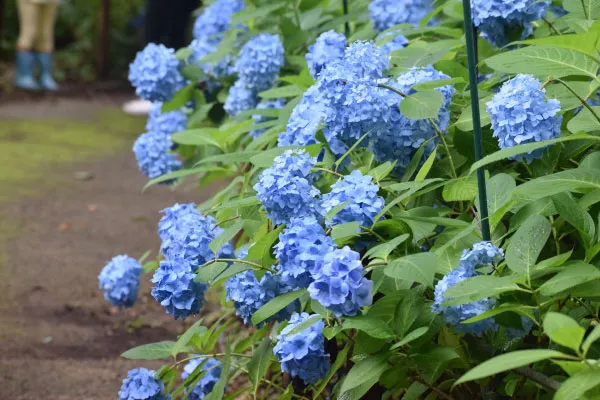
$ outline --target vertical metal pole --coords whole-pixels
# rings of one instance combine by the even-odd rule
[[[343,9],[344,15],[348,15],[348,0],[343,0]],[[350,30],[349,21],[346,21],[345,24],[345,33],[346,37],[349,37],[350,33]]]
[[[465,36],[468,60],[469,82],[471,99],[474,138],[475,160],[478,161],[483,157],[482,134],[480,118],[478,87],[478,75],[475,36],[472,21],[470,0],[463,0]],[[479,199],[479,210],[481,221],[481,227],[483,239],[487,241],[491,240],[488,212],[486,187],[484,169],[480,168],[476,171],[477,175]]]

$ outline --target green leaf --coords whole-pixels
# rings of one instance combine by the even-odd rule
[[[594,33],[583,33],[579,34],[567,34],[544,37],[514,42],[514,44],[543,45],[548,45],[548,46],[565,48],[575,50],[593,57],[596,55],[596,44],[598,40],[598,34]],[[577,0],[575,1],[579,2],[582,0]]]
[[[437,266],[437,258],[435,254],[430,252],[428,253],[420,253],[414,254],[394,260],[384,269],[384,273],[392,278],[421,283],[429,287],[433,287],[433,281]]]
[[[586,399],[591,397],[585,397],[586,392],[597,387],[600,383],[600,370],[587,370],[573,376],[562,383],[560,387],[554,395],[554,400],[563,400]]]
[[[223,262],[219,262],[211,264],[202,267],[197,270],[196,276],[194,280],[197,282],[210,282],[215,279],[219,278],[224,272],[230,268],[230,264]],[[247,269],[252,269],[249,265]]]
[[[376,356],[369,356],[356,363],[348,373],[342,385],[341,392],[346,392],[363,384],[374,380],[376,382],[379,378],[387,369],[391,367],[387,362],[387,355],[378,355]]]
[[[587,132],[595,132],[600,130],[600,123],[596,116],[600,115],[600,107],[594,106],[590,107],[594,112],[593,114],[589,109],[584,107],[579,113],[568,122],[567,127],[568,130],[573,133],[577,133],[582,131]]]
[[[326,377],[317,384],[315,389],[314,398],[319,398],[320,393],[325,389],[330,381],[337,372],[346,362],[348,353],[352,345],[347,344],[338,354]],[[289,385],[290,387],[293,385]]]
[[[517,187],[514,193],[514,197],[526,202],[530,202],[545,197],[551,196],[563,192],[578,192],[585,189],[600,189],[600,175],[596,170],[580,168],[563,171],[549,175],[543,176],[527,182]]]
[[[319,321],[320,321],[324,318],[319,314],[315,315],[313,315],[306,319],[306,320],[299,324],[293,329],[289,332],[286,334],[289,336],[297,334],[309,328],[313,325]],[[313,298],[311,301],[311,306],[315,304],[315,300]]]
[[[262,378],[264,377],[268,369],[271,364],[273,344],[269,338],[265,337],[254,353],[251,359],[247,365],[248,375],[253,386],[255,397]]]
[[[412,89],[417,90],[430,90],[449,85],[453,85],[459,83],[466,83],[465,79],[461,77],[457,77],[453,78],[449,78],[445,79],[434,80],[423,82],[417,84],[412,86]]]
[[[360,224],[357,220],[352,222],[350,222],[333,226],[331,233],[331,238],[335,240],[342,239],[358,235],[360,231]]]
[[[306,289],[301,289],[299,290],[293,291],[279,296],[271,300],[265,304],[259,309],[254,313],[251,319],[254,326],[260,323],[271,317],[291,303],[308,293]]]
[[[227,201],[223,203],[217,207],[211,208],[211,210],[216,211],[228,209],[237,209],[254,206],[255,205],[261,204],[260,200],[255,196],[247,196],[249,197],[240,198],[232,200]]]
[[[301,96],[305,90],[295,85],[289,85],[287,86],[279,87],[267,90],[260,93],[259,92],[259,96],[264,99],[270,99],[285,98]]]
[[[257,167],[262,168],[266,168],[271,166],[275,158],[279,156],[288,150],[293,150],[304,149],[313,157],[317,156],[322,148],[322,144],[314,144],[307,146],[290,146],[278,147],[263,151],[258,152],[258,153],[251,157],[250,162]]]
[[[573,287],[586,282],[600,279],[600,270],[594,266],[581,261],[575,261],[564,265],[565,269],[543,284],[539,289],[541,294],[545,296],[552,296],[567,290]]]
[[[458,201],[473,201],[478,192],[477,179],[475,175],[469,175],[461,177],[455,179],[451,179],[447,181],[443,189],[442,194],[444,200],[449,202]]]
[[[368,173],[368,175],[372,176],[374,181],[378,183],[388,176],[393,170],[397,162],[391,162],[387,161],[372,169]]]
[[[481,321],[485,319],[499,315],[506,312],[512,312],[531,319],[535,317],[534,316],[532,309],[522,305],[516,304],[504,303],[497,307],[463,321],[460,323],[473,323]]]
[[[336,215],[349,205],[352,201],[348,200],[334,207],[329,211],[327,213],[325,217],[327,221],[331,222],[334,216]]]
[[[466,373],[456,381],[455,385],[479,379],[498,374],[498,373],[525,366],[529,364],[552,358],[562,358],[566,355],[558,351],[541,349],[534,349],[530,350],[524,350],[512,352],[495,357],[480,364]]]
[[[578,352],[585,334],[585,329],[579,325],[575,320],[563,314],[555,312],[548,312],[545,317],[543,323],[544,333],[549,336],[553,342],[571,349]]]
[[[427,327],[421,327],[409,333],[403,338],[398,342],[393,345],[390,349],[390,351],[392,351],[409,343],[419,338],[428,332],[429,328]]]
[[[163,341],[160,342],[142,345],[131,349],[121,354],[120,356],[128,359],[145,360],[156,360],[168,358],[171,356],[173,347],[176,343],[173,341]]]
[[[277,228],[261,237],[253,246],[249,248],[247,259],[264,260],[270,258],[271,250],[272,246],[278,238],[279,233],[283,230],[283,224]]]
[[[444,98],[442,93],[435,90],[429,91],[418,91],[402,99],[400,103],[400,112],[407,118],[413,120],[418,120],[430,118],[437,118],[442,105]]]
[[[600,339],[600,325],[596,325],[592,331],[585,339],[581,347],[582,347],[583,353],[586,354],[589,350],[592,344],[599,339]]]
[[[190,342],[190,341],[195,334],[200,336],[208,330],[206,327],[202,326],[202,319],[197,321],[182,334],[172,348],[171,353],[172,356],[175,357],[180,353],[184,351],[186,347]]]
[[[530,276],[530,269],[535,265],[540,254],[544,246],[550,235],[552,227],[549,221],[544,217],[540,215],[532,215],[522,224],[512,238],[506,251],[505,259],[508,267],[512,270],[519,274]]]
[[[455,124],[456,128],[462,131],[467,132],[473,131],[473,125],[472,108],[469,104],[468,106],[466,106],[458,119]],[[492,98],[484,98],[479,101],[481,128],[485,127],[491,124],[491,117],[486,109],[486,103]]]
[[[462,45],[462,44],[459,40],[451,39],[446,40],[441,40],[431,43],[421,43],[418,45],[413,45],[390,53],[391,59],[391,63],[395,66],[397,70],[404,70],[416,67],[424,67],[435,63],[440,60],[455,47]]]
[[[343,330],[352,329],[356,329],[363,332],[372,337],[378,339],[389,339],[395,337],[393,330],[389,327],[385,321],[367,316],[359,316],[357,317],[347,318],[343,324]]]
[[[600,66],[592,57],[574,50],[559,47],[545,46],[531,46],[498,54],[486,59],[485,62],[490,68],[500,72],[516,74],[518,73],[531,74],[538,76],[551,76],[555,78],[560,78],[573,75],[586,76],[596,79],[596,73]]]
[[[238,163],[249,162],[252,157],[261,153],[262,152],[258,150],[254,151],[244,151],[228,153],[205,157],[198,161],[195,166],[207,163],[223,163],[227,165],[232,165]]]
[[[444,296],[445,300],[444,305],[455,305],[468,303],[486,298],[493,297],[503,293],[520,290],[519,286],[514,283],[515,277],[513,276],[500,277],[492,275],[477,275],[458,283],[447,290]]]
[[[600,0],[563,0],[563,8],[574,16],[582,19],[591,20],[595,20],[600,18]],[[574,399],[575,397],[571,398]]]
[[[429,156],[417,174],[414,180],[417,181],[422,181],[426,178],[432,167],[437,155],[437,147],[436,147]]]
[[[256,8],[251,8],[237,13],[232,16],[231,21],[232,25],[236,25],[253,19],[265,17],[274,12],[286,6],[289,3],[286,1],[285,1],[263,6]]]
[[[596,234],[594,221],[589,213],[572,198],[569,193],[562,192],[551,197],[560,216],[563,218],[576,229],[578,230],[584,240],[584,245],[587,249],[592,246],[594,242]]]
[[[236,236],[244,226],[244,221],[238,219],[229,227],[224,230],[221,234],[211,241],[209,245],[210,250],[212,250],[214,254],[217,254],[222,247]]]
[[[193,82],[176,92],[172,99],[168,101],[163,103],[161,110],[162,113],[164,113],[176,110],[186,105],[190,101],[192,100],[195,88],[196,83]]]
[[[372,247],[366,252],[363,258],[373,258],[386,259],[393,251],[397,247],[401,244],[405,242],[410,236],[409,234],[403,234],[396,237],[388,242]]]
[[[231,364],[231,347],[229,341],[226,344],[226,351],[225,356],[221,362],[221,373],[219,379],[208,396],[205,397],[206,400],[221,400],[224,394],[226,386],[229,380],[229,372]]]
[[[515,179],[510,175],[501,173],[492,177],[486,182],[487,194],[487,200],[489,215],[494,217],[491,222],[494,228],[500,221],[498,220],[503,216],[494,216],[494,213],[502,208],[505,204],[509,202],[512,196],[512,192],[516,187]]]

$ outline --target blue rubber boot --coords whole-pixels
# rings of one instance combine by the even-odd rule
[[[36,91],[41,89],[40,85],[35,80],[33,76],[35,53],[30,52],[18,51],[16,54],[16,72],[14,85],[18,88],[26,90]]]
[[[39,63],[40,67],[40,83],[43,89],[50,91],[58,91],[58,86],[52,75],[53,67],[53,59],[51,53],[37,53]]]

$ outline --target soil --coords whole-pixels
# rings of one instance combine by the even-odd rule
[[[150,249],[157,250],[159,243],[155,228],[160,216],[158,211],[177,202],[203,201],[209,194],[189,187],[154,186],[141,194],[146,179],[138,170],[130,149],[134,136],[130,136],[119,149],[94,159],[48,167],[44,172],[46,183],[33,195],[8,204],[0,204],[0,225],[16,226],[9,238],[0,238],[0,272],[0,400],[103,400],[116,398],[122,380],[130,368],[141,366],[156,368],[156,363],[125,360],[119,357],[122,352],[137,345],[163,340],[172,340],[185,328],[184,324],[169,317],[150,295],[149,275],[143,275],[140,295],[135,306],[128,310],[116,310],[106,302],[98,288],[97,276],[107,260],[118,254],[127,254],[137,258]],[[52,105],[50,112],[45,101],[34,102],[31,114],[39,118],[59,115],[76,119],[86,119],[90,108],[99,107],[98,102],[71,99]],[[23,107],[18,104],[0,106],[0,119],[23,117]]]

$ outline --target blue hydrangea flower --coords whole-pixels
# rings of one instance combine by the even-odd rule
[[[549,8],[550,2],[538,2],[535,0],[519,0],[515,1],[495,0],[472,0],[471,5],[474,25],[480,29],[482,37],[486,38],[494,47],[502,47],[514,40],[521,40],[531,35],[533,30],[532,22],[543,18]],[[514,37],[510,35],[515,31],[521,34]]]
[[[307,178],[309,173],[316,160],[310,157],[303,151],[295,151],[289,150],[275,159],[272,166],[263,171],[254,187],[258,197],[267,212],[268,216],[276,225],[288,223],[293,217],[301,217],[316,214],[316,198],[320,193],[310,182],[311,177]]]
[[[176,110],[164,113],[161,111],[163,104],[162,102],[154,102],[149,112],[149,116],[146,125],[147,131],[169,135],[176,132],[184,131],[187,127],[187,117],[185,113],[180,110]]]
[[[290,223],[279,235],[279,241],[274,247],[275,255],[279,261],[279,266],[278,268],[284,282],[295,289],[300,288],[307,288],[312,281],[311,272],[314,272],[317,261],[321,259],[328,253],[332,251],[335,246],[331,237],[325,235],[325,231],[314,216],[310,216],[302,218],[293,218]]]
[[[193,40],[189,46],[192,52],[188,60],[189,63],[199,66],[207,76],[208,80],[215,78],[221,79],[230,76],[234,74],[233,61],[233,55],[230,53],[227,54],[217,62],[208,63],[202,61],[205,57],[217,50],[217,46],[203,40]],[[212,85],[216,87],[217,82],[211,82]]]
[[[209,358],[201,368],[202,371],[206,371],[195,386],[189,393],[187,397],[188,400],[202,400],[211,392],[218,381],[219,381],[222,368],[221,362],[213,358]],[[191,359],[184,367],[181,375],[183,380],[187,379],[198,367],[206,359],[202,357]]]
[[[256,92],[264,91],[270,88],[277,78],[280,70],[284,63],[284,48],[278,35],[266,34],[259,34],[246,43],[242,48],[235,63],[234,67],[239,79],[244,82],[245,87]]]
[[[243,260],[248,256],[249,250],[251,246],[252,245],[244,245],[237,249],[237,250],[235,254],[236,255],[236,259]]]
[[[280,133],[278,140],[278,146],[305,146],[317,143],[316,138],[316,134],[321,125],[326,115],[326,110],[322,103],[320,103],[317,97],[318,85],[312,85],[304,94],[301,102],[294,107],[290,116],[286,127],[286,131]]]
[[[379,188],[376,184],[372,183],[372,177],[368,175],[363,176],[359,170],[353,170],[350,175],[347,175],[333,184],[331,192],[324,195],[321,204],[322,211],[324,215],[328,213],[333,208],[343,203],[350,202],[345,207],[332,218],[331,225],[334,225],[357,221],[363,226],[369,227],[373,224],[375,216],[383,209],[384,201],[377,193]]]
[[[259,100],[256,91],[252,90],[245,86],[244,82],[238,79],[230,89],[229,94],[224,104],[224,108],[228,115],[234,116],[240,113],[240,112],[252,109],[256,107]]]
[[[403,23],[413,24],[417,27],[423,18],[433,10],[433,0],[372,0],[369,5],[370,14],[373,25],[379,33],[393,26]]]
[[[164,385],[162,381],[154,377],[155,371],[144,368],[139,368],[130,370],[119,391],[119,400],[169,400],[170,396],[164,393]]]
[[[191,214],[195,217],[202,218],[202,214],[197,209],[194,203],[181,204],[177,203],[172,206],[166,208],[161,211],[164,215],[160,220],[158,224],[158,234],[163,242],[169,240],[171,236],[171,232],[174,230],[178,230],[183,229],[181,224],[185,219],[185,217]]]
[[[508,148],[516,145],[554,139],[560,137],[562,119],[559,100],[546,98],[545,89],[541,89],[541,82],[531,75],[520,74],[504,83],[500,90],[487,105],[487,110],[491,117],[492,123],[493,136],[497,138],[501,149]],[[541,158],[546,149],[539,149],[528,153],[512,157],[510,158],[516,160],[524,160],[529,163],[537,158]]]
[[[277,100],[264,101],[258,104],[257,109],[280,109],[284,107],[285,103],[284,99],[275,99]],[[259,115],[253,115],[254,123],[255,125],[270,121],[277,118],[263,116]],[[250,132],[253,138],[256,138],[265,132],[265,127],[261,129],[257,129]]]
[[[245,9],[245,5],[243,0],[216,0],[199,15],[194,24],[193,33],[194,39],[201,41],[207,42],[214,45],[219,43],[222,39],[225,32],[231,27],[231,16]]]
[[[126,307],[131,307],[136,301],[139,288],[140,276],[142,269],[141,264],[135,259],[126,255],[118,255],[111,259],[102,270],[99,276],[99,286],[104,292],[104,298],[115,306]]]
[[[176,58],[173,49],[168,48],[161,44],[149,43],[142,51],[138,52],[134,61],[130,64],[129,73],[129,80],[136,89],[136,94],[141,97],[152,102],[157,101],[167,101],[171,99],[177,90],[181,89],[185,85],[185,81],[179,70],[180,62]]]
[[[181,169],[182,164],[171,151],[173,144],[169,136],[159,132],[152,131],[141,134],[135,142],[133,148],[139,169],[148,177],[152,179]]]
[[[353,316],[358,314],[361,307],[372,305],[372,296],[373,282],[364,277],[364,270],[358,253],[345,246],[344,248],[331,251],[318,261],[313,274],[314,280],[307,289],[311,298],[330,310],[338,317],[343,315]]]
[[[434,127],[428,119],[416,120],[409,119],[399,112],[399,104],[403,99],[398,95],[389,91],[386,95],[386,100],[391,112],[386,128],[374,131],[370,138],[369,146],[378,162],[396,161],[396,166],[394,172],[395,176],[401,176],[420,146],[426,142],[423,158],[429,157],[437,142],[437,135]],[[402,92],[410,94],[413,86],[419,83],[436,80],[449,79],[447,75],[435,70],[431,65],[423,68],[414,68],[402,74],[394,81],[387,83]],[[447,131],[450,120],[450,106],[455,89],[451,84],[434,89],[443,94],[444,98],[441,108],[435,123],[443,133]]]
[[[379,39],[383,39],[387,37],[393,36],[392,40],[387,40],[381,47],[382,53],[388,55],[392,52],[403,48],[410,42],[404,35],[393,32],[389,32],[389,33],[381,35]]]
[[[225,284],[227,300],[233,301],[236,312],[244,321],[245,324],[252,325],[251,318],[254,313],[261,307],[269,301],[278,296],[288,292],[292,289],[283,283],[280,276],[267,272],[259,281],[252,269],[235,275],[227,280]],[[285,308],[264,322],[275,321],[283,321],[289,318],[291,314],[297,310],[299,303],[294,301]]]
[[[346,45],[346,36],[331,30],[321,34],[313,45],[310,46],[306,55],[306,60],[312,77],[316,79],[320,72],[326,65],[332,61],[343,58]]]
[[[297,326],[312,316],[307,313],[292,315],[288,325],[282,330],[278,337],[278,341],[273,350],[274,354],[280,362],[282,371],[290,373],[294,377],[298,377],[303,380],[305,384],[315,384],[321,379],[325,378],[330,369],[329,354],[325,353],[323,331],[324,325],[323,321],[318,321],[306,329],[295,334],[290,334]]]
[[[434,293],[434,303],[432,306],[432,311],[437,314],[441,314],[446,323],[454,326],[457,332],[471,333],[479,336],[489,330],[497,330],[498,326],[493,318],[487,318],[479,322],[467,324],[462,324],[461,322],[490,310],[495,306],[495,299],[483,299],[469,303],[450,306],[443,306],[442,304],[449,299],[445,298],[445,294],[448,289],[465,280],[472,277],[477,276],[476,267],[484,266],[488,266],[502,258],[503,254],[502,250],[486,242],[481,242],[473,246],[471,250],[465,250],[460,260],[459,267],[453,270],[437,283]]]
[[[154,273],[152,281],[155,285],[151,291],[152,296],[164,307],[167,313],[173,315],[176,319],[180,318],[184,319],[189,316],[199,314],[200,310],[202,306],[207,285],[204,283],[195,282],[196,275],[189,263],[184,259],[174,259],[161,261],[158,268]]]
[[[356,41],[348,46],[345,50],[344,59],[345,69],[358,77],[362,78],[381,79],[384,75],[384,71],[390,67],[390,60],[386,53],[378,46],[374,42],[364,41]]]

